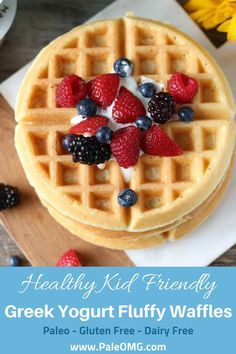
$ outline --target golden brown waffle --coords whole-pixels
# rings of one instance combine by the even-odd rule
[[[154,246],[161,246],[167,241],[174,241],[179,239],[196,228],[206,220],[213,212],[222,199],[230,181],[230,178],[232,173],[234,161],[232,160],[230,168],[228,170],[226,175],[221,183],[206,201],[194,211],[188,215],[188,216],[182,224],[172,228],[168,231],[153,230],[148,232],[136,233],[106,230],[79,223],[59,213],[56,209],[51,206],[42,198],[41,199],[42,204],[47,208],[52,217],[72,233],[79,236],[84,239],[98,245],[110,248],[121,249],[129,249],[142,248]]]
[[[235,129],[233,120],[234,106],[232,95],[224,75],[214,60],[196,43],[173,27],[158,22],[127,17],[121,19],[98,22],[78,27],[54,41],[39,54],[28,73],[22,85],[18,98],[16,118],[19,123],[16,130],[16,146],[25,171],[31,183],[45,200],[60,213],[74,221],[110,230],[123,230],[135,232],[160,228],[179,221],[204,202],[221,182],[230,164],[235,142]],[[166,123],[165,128],[170,136],[182,146],[184,155],[172,158],[160,158],[143,155],[133,170],[130,185],[124,182],[119,166],[115,161],[107,162],[105,170],[100,170],[95,166],[91,167],[72,163],[71,157],[62,151],[60,142],[62,137],[68,130],[71,118],[76,115],[76,109],[60,108],[56,106],[56,87],[64,76],[74,73],[86,79],[112,71],[113,62],[120,56],[126,56],[134,62],[135,66],[134,74],[137,79],[142,75],[153,78],[165,84],[172,73],[178,70],[195,77],[199,81],[200,88],[192,106],[196,113],[196,120],[188,125],[178,122]],[[128,186],[138,193],[138,203],[130,209],[123,209],[117,202],[117,195],[121,189]]]

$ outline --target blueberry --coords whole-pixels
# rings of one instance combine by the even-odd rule
[[[127,208],[133,206],[137,201],[137,194],[131,189],[125,189],[119,193],[118,198],[118,203],[122,206]]]
[[[131,75],[133,71],[133,66],[132,62],[128,59],[124,57],[120,57],[122,58],[117,59],[114,64],[114,71],[122,77],[126,77]]]
[[[143,130],[147,130],[151,127],[152,123],[152,119],[150,117],[144,116],[139,116],[136,121],[136,125],[139,129]]]
[[[17,266],[21,266],[22,262],[22,260],[19,256],[13,255],[14,256],[10,256],[8,260],[9,266],[15,266],[13,267]]]
[[[97,110],[97,106],[95,102],[91,99],[90,98],[86,98],[79,101],[79,103],[77,105],[78,114],[83,116],[84,117],[88,117],[93,116],[95,115]]]
[[[62,139],[62,145],[65,150],[68,151],[69,147],[70,149],[70,144],[74,141],[75,137],[76,136],[72,134],[69,134],[65,135]]]
[[[143,97],[150,98],[154,96],[156,92],[156,88],[154,84],[150,82],[146,82],[148,83],[144,83],[139,86],[139,88],[138,88],[140,93],[141,93]]]
[[[184,122],[189,122],[193,121],[195,113],[192,109],[192,108],[185,106],[183,107],[181,107],[178,112],[179,119]]]
[[[109,143],[111,140],[112,134],[112,130],[107,126],[104,126],[100,127],[97,131],[96,136],[97,140],[101,143]]]

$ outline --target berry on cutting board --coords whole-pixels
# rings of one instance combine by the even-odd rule
[[[117,59],[114,64],[114,70],[119,76],[123,77],[123,78],[131,75],[133,71],[133,65],[131,61],[128,58],[122,57],[118,59]]]
[[[177,104],[178,103],[191,103],[198,91],[199,85],[197,80],[182,73],[177,73],[173,74],[167,84],[168,91],[174,98]]]
[[[66,77],[62,80],[57,88],[56,95],[57,106],[66,108],[75,107],[78,102],[82,99],[86,97],[87,94],[86,85],[85,81],[77,75],[71,74]]]
[[[120,79],[118,74],[114,73],[110,74],[105,74],[97,76],[96,78],[92,80],[87,83],[87,89],[88,95],[97,105],[103,107],[101,108],[105,109],[112,104],[115,99],[116,98],[119,87]]]
[[[144,132],[142,138],[141,143],[141,147],[144,152],[145,153],[149,155],[164,157],[169,157],[181,155],[183,154],[183,152],[180,146],[167,135],[158,125],[154,124],[150,129]]]
[[[97,111],[97,106],[95,102],[92,99],[88,98],[83,98],[77,105],[77,110],[79,115],[83,115],[81,116],[85,118],[87,117],[90,117],[95,115]]]
[[[80,260],[79,260],[77,252],[75,250],[71,249],[64,253],[62,257],[59,260],[56,265],[58,267],[80,267],[81,265]]]
[[[105,117],[101,116],[92,116],[71,127],[69,132],[71,133],[69,134],[79,135],[83,134],[88,133],[92,135],[96,135],[97,130],[101,127],[103,126],[107,126],[109,121],[109,119]]]
[[[76,135],[72,145],[72,149],[71,150],[73,149],[72,154],[73,162],[78,162],[82,164],[85,164],[90,165],[97,164],[95,165],[101,164],[110,159],[111,155],[110,145],[108,144],[102,144],[97,140],[96,136],[86,137],[82,135]]]
[[[137,194],[131,189],[127,189],[129,188],[125,189],[118,194],[118,203],[122,206],[127,208],[133,206],[137,201]]]
[[[98,129],[96,133],[96,136],[97,140],[101,143],[109,143],[111,140],[113,131],[112,133],[112,130],[107,126],[103,126],[99,128]]]
[[[148,103],[148,111],[156,123],[163,124],[167,122],[173,115],[175,113],[175,109],[176,107],[175,102],[172,96],[167,92],[160,92],[155,94],[156,95],[152,97]]]
[[[19,190],[15,187],[9,186],[11,185],[6,185],[2,183],[0,183],[0,211],[6,209],[10,209],[16,207],[20,202],[20,195]]]
[[[150,98],[154,96],[156,92],[156,88],[154,84],[150,82],[146,82],[148,83],[144,83],[140,85],[139,85],[138,89],[142,96],[146,98]]]
[[[178,116],[181,121],[188,123],[188,122],[192,122],[194,119],[195,113],[192,109],[191,107],[183,106],[185,107],[181,107],[178,112]]]
[[[112,116],[114,120],[118,123],[122,123],[123,124],[135,122],[136,118],[141,115],[145,115],[146,113],[145,107],[143,105],[139,98],[137,97],[131,92],[123,86],[121,86],[118,96],[114,104],[112,111]]]
[[[148,130],[152,125],[152,119],[150,117],[146,116],[140,116],[136,119],[136,123],[135,121],[137,127],[143,131]]]
[[[111,142],[111,150],[119,165],[124,168],[128,168],[135,165],[138,161],[140,149],[140,143],[142,134],[140,130],[136,127],[132,126],[129,126],[118,130],[113,134]]]

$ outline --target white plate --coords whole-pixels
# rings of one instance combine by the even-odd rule
[[[142,250],[127,251],[128,255],[137,266],[205,266],[209,264],[236,243],[236,222],[235,211],[236,189],[236,171],[234,171],[234,175],[230,186],[223,201],[214,214],[200,227],[185,238],[179,241],[167,244],[162,247]],[[236,73],[235,60],[236,42],[231,43],[227,43],[219,49],[215,48],[204,34],[180,6],[173,0],[117,0],[90,20],[97,19],[107,18],[124,15],[128,11],[133,11],[137,16],[153,18],[171,22],[183,31],[189,34],[199,42],[219,61],[230,81],[236,98],[236,84],[235,75]],[[21,81],[28,67],[26,66],[3,83],[0,87],[0,91],[14,108],[17,92]]]
[[[17,1],[15,0],[0,0],[0,11],[1,15],[0,20],[0,42],[1,42],[10,28],[13,22],[16,12],[17,5]]]

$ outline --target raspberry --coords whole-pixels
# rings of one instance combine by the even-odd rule
[[[111,142],[111,148],[112,152],[118,163],[121,167],[126,168],[133,166],[137,163],[139,157],[140,147],[140,142],[142,134],[140,130],[136,127],[132,126],[130,126],[117,130],[113,135]]]
[[[127,89],[125,87],[121,86],[118,97],[117,98],[114,105],[112,112],[112,116],[115,121],[122,124],[135,122],[138,116],[141,116],[146,114],[146,112],[145,108],[140,100]]]
[[[76,251],[72,249],[68,251],[67,251],[59,260],[56,265],[58,267],[80,267],[81,265],[81,264]]]
[[[181,147],[168,136],[158,125],[154,124],[150,129],[144,132],[142,138],[141,143],[141,147],[144,152],[149,155],[159,156],[164,157],[168,157],[181,155],[183,153]]]
[[[114,73],[115,74],[104,74],[99,76],[92,80],[87,83],[87,87],[88,95],[97,105],[102,107],[104,109],[111,105],[115,99],[118,91],[119,85],[120,80],[119,75]]]
[[[148,104],[148,111],[156,123],[163,124],[167,122],[172,116],[175,112],[175,103],[172,96],[169,93],[165,92],[160,92],[155,94],[155,96],[151,98]]]
[[[90,117],[85,120],[82,121],[74,126],[70,128],[70,134],[80,135],[82,134],[89,133],[92,135],[96,135],[98,129],[103,126],[107,126],[108,124],[108,118],[101,116],[93,116],[95,117]]]
[[[67,108],[76,106],[76,105],[81,99],[85,98],[87,94],[86,89],[86,84],[84,80],[76,75],[72,74],[64,78],[60,83],[57,89],[56,96],[57,103],[59,107],[62,107]]]
[[[198,91],[199,85],[196,79],[189,77],[184,74],[180,73],[176,73],[171,76],[171,77],[167,84],[167,87],[169,92],[174,98],[177,104],[178,103],[191,103]]]

